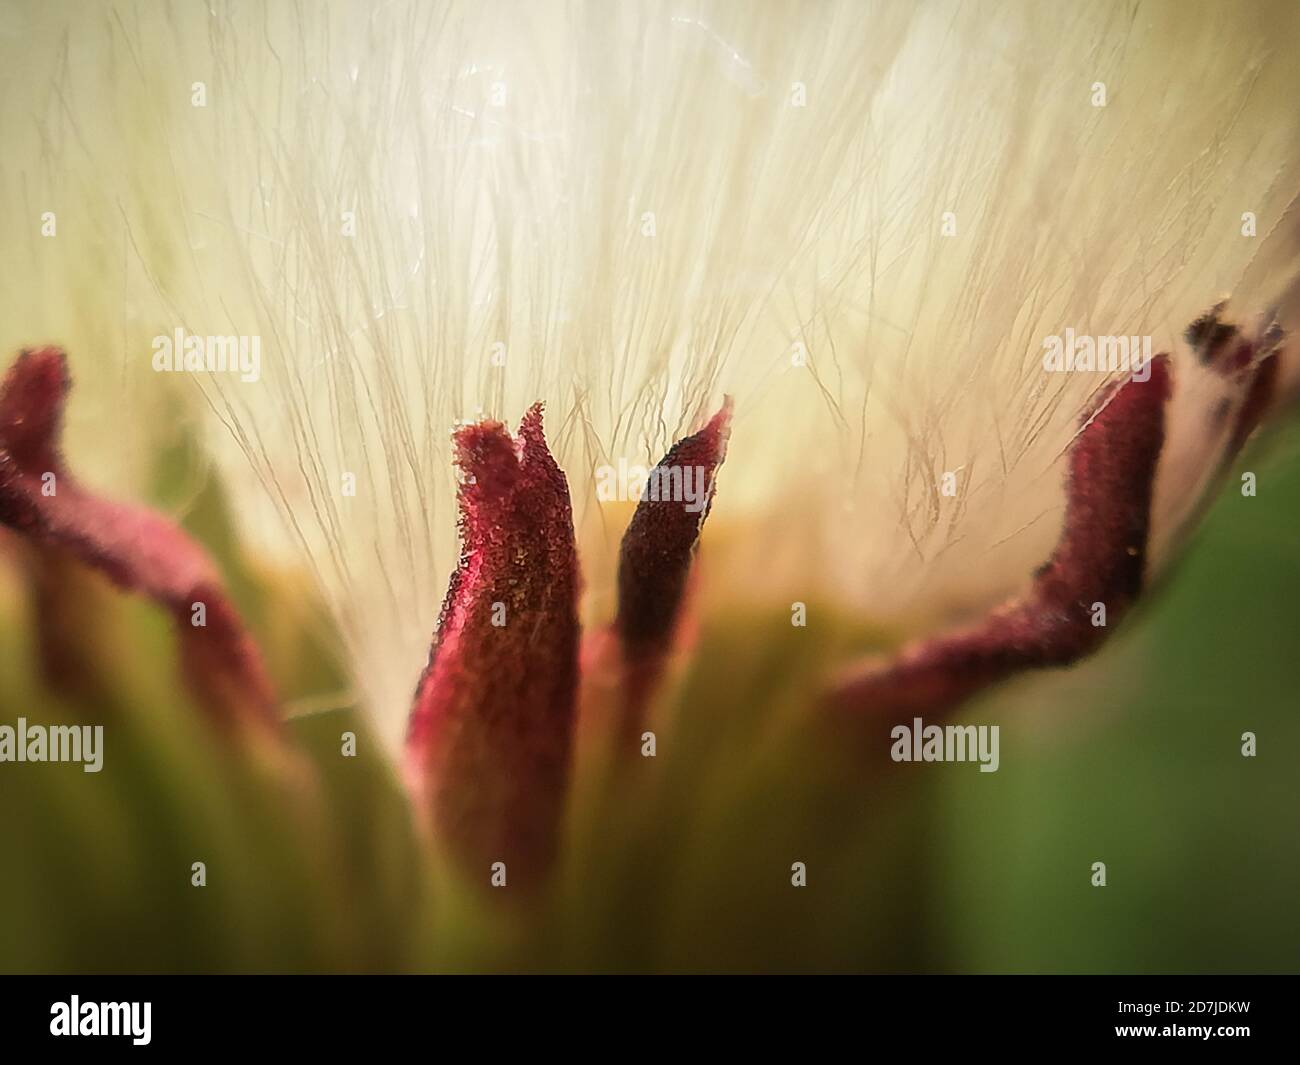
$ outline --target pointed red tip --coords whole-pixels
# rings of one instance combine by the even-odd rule
[[[655,467],[622,541],[618,579],[618,610],[615,626],[623,650],[627,707],[626,732],[638,736],[645,701],[658,676],[677,626],[699,533],[712,505],[718,470],[725,459],[731,428],[732,400],[726,397],[722,406],[699,431],[677,442]]]
[[[443,605],[428,664],[418,685],[409,723],[406,752],[408,782],[419,811],[462,863],[485,876],[492,861],[506,862],[510,883],[532,884],[545,873],[555,854],[568,775],[578,676],[578,570],[568,483],[546,446],[540,403],[528,411],[514,440],[500,423],[486,422],[461,428],[455,435],[457,461],[466,477],[459,496],[462,556]]]
[[[543,428],[543,422],[544,404],[539,401],[527,410],[521,420],[518,434],[523,445],[547,451]]]

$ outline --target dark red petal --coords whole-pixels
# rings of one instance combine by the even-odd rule
[[[832,700],[836,709],[896,715],[946,710],[984,687],[1021,670],[1072,663],[1098,646],[1135,600],[1142,586],[1155,472],[1164,437],[1165,407],[1172,387],[1168,356],[1153,358],[1148,381],[1128,380],[1086,421],[1070,452],[1066,512],[1061,536],[1052,558],[1037,572],[1025,596],[995,610],[975,625],[914,644],[883,665],[862,669],[834,691]],[[1092,625],[1093,603],[1105,604],[1106,627]]]
[[[1232,436],[1225,451],[1224,463],[1230,462],[1236,457],[1253,431],[1257,428],[1274,399],[1280,372],[1282,351],[1273,351],[1262,357],[1252,368],[1249,385],[1234,425]]]
[[[262,731],[279,731],[275,696],[256,647],[224,593],[217,572],[205,552],[170,520],[146,509],[113,502],[84,490],[66,470],[59,448],[63,409],[71,385],[63,353],[54,347],[22,352],[0,385],[0,522],[44,547],[63,548],[81,562],[100,570],[122,589],[141,592],[169,610],[176,624],[186,676],[196,697],[222,726],[250,725]],[[195,604],[204,603],[206,626],[193,625]]]
[[[455,435],[457,462],[466,477],[459,494],[462,554],[442,608],[427,667],[419,682],[410,718],[406,750],[408,782],[419,809],[449,850],[486,883],[491,863],[506,862],[509,885],[535,883],[548,869],[556,850],[569,774],[578,674],[578,570],[571,505],[566,479],[545,444],[540,403],[525,415],[515,440],[499,422],[485,422],[462,428]]]
[[[661,670],[675,632],[698,538],[712,503],[717,472],[725,458],[730,431],[731,403],[729,399],[700,431],[677,442],[656,467],[622,540],[618,578],[618,610],[615,626],[622,650],[625,679],[625,732],[633,738],[639,737],[645,702]],[[652,493],[655,483],[668,489]]]

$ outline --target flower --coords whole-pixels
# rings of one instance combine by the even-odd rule
[[[407,776],[418,816],[432,820],[437,837],[472,865],[508,857],[524,883],[542,879],[554,860],[571,768],[572,734],[578,698],[579,575],[568,486],[544,440],[540,403],[526,413],[515,440],[495,421],[466,426],[456,432],[457,460],[465,477],[460,496],[463,554],[447,593],[426,669],[417,686],[406,746]],[[122,590],[142,592],[173,616],[184,676],[200,702],[224,731],[283,741],[280,712],[258,650],[229,600],[206,553],[174,523],[149,510],[113,502],[88,491],[69,475],[58,447],[63,407],[70,385],[65,356],[55,347],[21,352],[0,385],[0,522],[44,550],[68,550],[78,561],[106,573]],[[638,720],[676,628],[690,564],[723,458],[729,409],[725,406],[701,431],[675,445],[659,466],[668,471],[699,470],[708,487],[703,508],[668,493],[641,500],[624,541],[617,634],[622,649],[627,718]]]
[[[1080,718],[1118,743],[1123,727],[1101,713],[1145,631],[1135,613],[1159,595],[1210,502],[1242,504],[1222,491],[1255,429],[1292,408],[1300,373],[1290,342],[1299,324],[1297,67],[1275,43],[1295,37],[1295,5],[1266,2],[1256,20],[1154,0],[1120,30],[1109,7],[1084,5],[1064,20],[1028,4],[694,6],[387,4],[334,1],[305,14],[256,3],[100,22],[56,5],[17,5],[7,47],[5,215],[3,350],[56,339],[20,358],[5,381],[0,517],[35,596],[40,656],[81,684],[56,711],[83,711],[113,680],[91,675],[76,619],[94,629],[105,600],[75,601],[91,568],[160,607],[175,629],[179,672],[237,763],[253,748],[287,760],[304,747],[322,785],[306,801],[325,827],[285,833],[332,869],[312,881],[347,913],[356,884],[376,885],[380,841],[400,840],[396,890],[373,909],[406,928],[425,880],[408,870],[406,814],[473,885],[500,859],[512,885],[569,892],[556,929],[655,909],[679,934],[644,931],[689,953],[712,928],[794,911],[763,888],[796,846],[822,847],[813,876],[910,805],[871,806],[833,788],[841,756],[863,780],[863,755],[888,751],[880,732],[907,714],[1008,713],[1024,691],[1063,712],[1071,686],[1107,689]],[[705,506],[600,496],[600,470],[686,465],[706,471]],[[228,494],[241,553],[157,482],[175,471]],[[1125,366],[1045,364],[1068,335],[1155,353],[1145,380]],[[240,553],[293,586],[259,602],[232,557]],[[858,926],[897,927],[887,907],[859,908],[860,877],[838,877]],[[330,653],[304,653],[289,607],[314,610]],[[153,724],[184,697],[113,697]],[[231,800],[232,840],[278,817]],[[147,624],[114,634],[143,656],[157,649]],[[358,748],[385,799],[358,800]],[[867,744],[819,744],[824,726],[866,733]],[[1066,712],[1037,717],[1075,755]],[[441,883],[434,910],[453,926],[463,913]],[[175,736],[156,764],[175,767],[194,744]],[[1167,649],[1142,668],[1177,674]],[[189,846],[195,822],[178,817],[173,835]],[[846,922],[822,922],[835,954]],[[997,690],[1021,671],[1059,672]],[[1279,626],[1252,632],[1262,657]]]
[[[568,483],[546,444],[541,403],[529,408],[514,439],[499,422],[485,421],[458,428],[454,440],[463,480],[459,495],[462,555],[447,592],[424,673],[416,688],[405,749],[406,775],[418,819],[468,869],[511,864],[524,885],[542,882],[555,862],[571,774],[580,682],[579,566]],[[929,637],[851,672],[829,694],[834,709],[890,727],[907,716],[949,711],[972,693],[1021,670],[1069,664],[1095,649],[1146,586],[1156,473],[1165,450],[1166,411],[1174,385],[1170,357],[1164,353],[1100,397],[1070,449],[1066,512],[1057,548],[1024,594],[962,629]],[[183,672],[202,704],[224,729],[280,736],[279,711],[259,653],[225,594],[206,554],[175,525],[150,511],[109,501],[87,491],[67,473],[58,440],[69,379],[63,353],[46,348],[21,353],[0,384],[0,522],[46,549],[65,549],[128,591],[141,591],[167,610],[176,622]],[[726,453],[731,415],[730,399],[701,430],[673,445],[650,478],[622,540],[618,577],[618,611],[611,630],[618,647],[618,726],[624,755],[636,740],[677,629],[692,561]],[[1217,308],[1188,327],[1186,338],[1204,364],[1233,383],[1234,399],[1213,412],[1226,445],[1219,462],[1228,465],[1273,401],[1282,334],[1273,322],[1254,340],[1243,339]],[[698,506],[679,489],[696,472],[704,491]],[[586,660],[601,669],[599,649]]]

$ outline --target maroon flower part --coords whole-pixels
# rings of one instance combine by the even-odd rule
[[[1152,359],[1148,380],[1131,379],[1108,390],[1094,414],[1085,421],[1070,451],[1065,523],[1054,555],[1036,574],[1028,593],[995,610],[977,624],[909,646],[890,661],[861,668],[833,691],[832,706],[840,712],[869,712],[883,719],[914,713],[945,711],[990,684],[1025,669],[1069,664],[1095,649],[1138,596],[1143,583],[1155,470],[1164,439],[1166,405],[1172,387],[1168,355]],[[1105,625],[1095,624],[1097,603],[1105,607]]]
[[[1253,431],[1258,427],[1273,402],[1277,389],[1281,363],[1281,352],[1271,351],[1259,359],[1250,369],[1250,381],[1233,429],[1233,433],[1225,452],[1225,463],[1236,457]]]
[[[0,522],[45,549],[62,549],[79,561],[104,573],[120,588],[144,594],[165,608],[175,620],[184,672],[194,694],[219,725],[231,730],[246,728],[266,735],[280,731],[275,695],[257,649],[224,592],[215,567],[201,547],[171,521],[147,509],[110,501],[85,489],[68,473],[59,449],[63,409],[71,385],[64,354],[55,347],[23,351],[0,384]]]
[[[455,435],[456,458],[465,478],[459,494],[462,555],[443,604],[429,660],[417,687],[406,743],[406,775],[420,815],[451,853],[486,881],[491,863],[506,862],[509,885],[536,883],[549,866],[556,851],[569,774],[578,677],[579,624],[577,610],[579,579],[571,505],[566,479],[547,448],[542,429],[542,408],[538,403],[524,417],[516,439],[497,421],[462,427]]]
[[[654,469],[622,541],[618,577],[618,612],[614,626],[623,657],[624,737],[638,743],[646,703],[666,659],[676,629],[699,535],[712,503],[718,470],[725,459],[730,430],[731,404],[730,398],[700,431],[677,442]]]

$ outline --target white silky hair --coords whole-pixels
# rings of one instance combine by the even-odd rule
[[[546,435],[572,486],[586,585],[583,617],[594,626],[611,617],[618,535],[628,513],[595,500],[596,468],[622,459],[649,465],[733,394],[735,427],[706,536],[711,572],[738,600],[778,608],[820,598],[906,627],[986,604],[1022,582],[1051,549],[1060,521],[1064,453],[1107,374],[1042,372],[1043,339],[1064,333],[1149,336],[1177,362],[1171,450],[1206,453],[1161,481],[1156,519],[1182,505],[1187,479],[1216,458],[1199,422],[1215,389],[1179,340],[1185,325],[1225,295],[1245,325],[1275,306],[1294,327],[1300,163],[1300,10],[1292,3],[710,3],[706,2],[46,4],[33,0],[0,11],[0,112],[5,144],[1,334],[5,350],[48,340],[69,349],[76,384],[67,445],[73,466],[94,484],[138,494],[156,457],[158,424],[184,419],[201,438],[235,503],[241,533],[258,552],[308,569],[340,624],[358,691],[390,741],[398,737],[458,547],[450,429],[483,416],[514,423],[534,400],[547,402]],[[261,380],[153,374],[148,338],[180,328],[197,335],[261,336]],[[57,217],[57,236],[41,234],[45,211]]]

